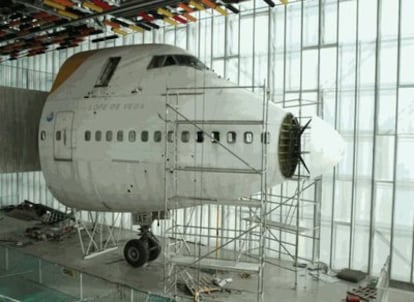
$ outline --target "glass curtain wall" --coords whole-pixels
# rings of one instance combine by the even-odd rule
[[[168,43],[187,49],[225,78],[242,85],[268,85],[272,102],[299,101],[313,102],[318,105],[301,108],[303,116],[317,114],[336,127],[346,141],[346,151],[343,161],[332,171],[323,176],[321,196],[322,214],[321,239],[321,259],[335,269],[350,267],[377,275],[389,254],[392,260],[391,279],[413,283],[414,209],[414,120],[414,26],[410,12],[414,11],[414,3],[410,0],[315,0],[293,1],[287,6],[278,5],[270,10],[264,1],[257,0],[241,3],[241,14],[224,17],[214,12],[199,15],[199,21],[185,26],[163,28],[157,31],[134,34],[112,41],[95,43],[88,41],[76,48],[8,62],[0,64],[0,85],[48,91],[61,64],[72,54],[84,50],[122,45],[149,43]],[[33,201],[59,206],[47,190],[41,172],[1,174],[0,189],[2,203],[28,198]],[[237,216],[238,211],[230,207],[222,207],[223,216]],[[285,185],[275,189],[287,196],[293,192],[291,185]],[[311,249],[303,248],[301,254],[312,253]],[[124,218],[123,226],[129,226],[129,218]]]

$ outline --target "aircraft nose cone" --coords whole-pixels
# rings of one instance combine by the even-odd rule
[[[312,120],[310,124],[311,128],[307,135],[305,137],[305,143],[302,151],[308,151],[309,153],[305,157],[305,161],[309,169],[311,178],[317,177],[326,172],[330,171],[343,157],[345,146],[345,142],[339,133],[330,125],[318,117],[312,117]]]

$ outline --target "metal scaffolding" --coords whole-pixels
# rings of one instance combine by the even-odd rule
[[[291,197],[277,194],[270,194],[267,207],[271,209],[266,214],[266,237],[267,243],[266,250],[268,254],[272,254],[275,256],[266,258],[266,263],[274,265],[294,272],[294,287],[298,287],[298,274],[300,270],[305,269],[309,266],[314,267],[319,264],[320,217],[320,201],[316,193],[314,199],[308,199],[304,197],[304,193],[313,189],[315,192],[320,184],[320,180],[312,181],[308,181],[304,177],[298,178],[298,184],[294,193]],[[311,257],[305,257],[301,251],[301,245],[305,244],[304,240],[309,240],[312,250]],[[319,272],[318,267],[315,272]]]
[[[268,207],[270,210],[266,212],[267,220],[266,228],[267,250],[269,255],[273,253],[274,257],[268,257],[266,262],[284,269],[287,269],[294,272],[294,287],[298,287],[298,274],[300,270],[311,268],[315,270],[317,275],[319,274],[320,264],[320,238],[321,216],[321,178],[311,180],[301,165],[297,166],[296,173],[292,179],[281,185],[280,194],[273,193],[269,195],[268,202]],[[306,106],[313,106],[317,107],[321,106],[321,102],[300,99],[286,100],[279,103],[286,109],[294,112],[301,124],[310,123],[310,127],[304,129],[304,138],[301,143],[302,147],[301,153],[306,158],[309,153],[306,149],[306,138],[309,134],[307,130],[312,128],[311,117],[307,116],[303,116],[302,109]],[[311,252],[301,253],[302,245],[306,245],[310,246]],[[294,193],[289,193],[293,190],[284,190],[284,186],[290,186],[294,188]],[[306,244],[306,240],[311,243]]]
[[[177,147],[178,137],[178,125],[184,123],[203,133],[204,136],[211,138],[211,133],[206,132],[202,123],[192,120],[180,112],[179,99],[196,95],[203,95],[207,90],[226,89],[259,89],[263,90],[262,116],[258,117],[255,125],[260,127],[263,133],[267,133],[267,112],[268,100],[265,86],[232,86],[224,87],[166,88],[165,117],[165,178],[165,211],[179,207],[189,207],[189,214],[179,218],[178,210],[173,210],[170,225],[165,228],[165,293],[172,295],[180,295],[177,289],[177,282],[185,282],[188,289],[189,283],[193,284],[193,294],[197,298],[204,293],[202,285],[202,275],[199,269],[205,269],[252,274],[257,275],[257,282],[256,301],[263,301],[263,279],[265,259],[265,224],[266,203],[268,191],[267,180],[267,143],[261,143],[261,165],[259,169],[251,167],[247,169],[223,169],[223,167],[207,167],[202,166],[185,167],[179,166],[181,153]],[[260,192],[253,197],[245,197],[235,196],[234,200],[205,199],[199,196],[184,196],[180,195],[182,185],[179,180],[179,174],[192,173],[219,173],[253,174],[260,178]],[[233,210],[240,215],[235,221],[234,226],[224,227],[223,207],[234,206]],[[203,210],[208,211],[207,218],[216,220],[215,227],[203,225]],[[216,142],[224,152],[228,152],[242,162],[246,162],[218,141]],[[197,206],[200,210],[201,218],[193,217]],[[189,269],[195,269],[195,277],[188,273]],[[176,136],[171,139],[172,132]],[[255,254],[255,258],[251,258],[251,254]]]

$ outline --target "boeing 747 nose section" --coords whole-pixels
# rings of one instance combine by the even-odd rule
[[[42,169],[50,191],[62,204],[81,210],[145,213],[165,211],[165,190],[178,200],[168,204],[168,209],[229,200],[237,205],[241,197],[252,195],[262,191],[261,172],[267,171],[267,186],[275,186],[294,176],[300,164],[314,177],[331,168],[339,161],[343,148],[343,140],[334,129],[318,118],[302,126],[293,114],[270,102],[266,107],[261,97],[221,78],[207,68],[195,57],[176,47],[167,45],[148,44],[97,50],[78,54],[67,60],[59,73],[44,107],[40,123],[39,150]],[[134,266],[139,266],[158,257],[161,248],[149,232],[151,223],[143,226],[141,239],[129,242],[125,250],[125,259]],[[155,247],[153,255],[145,250],[151,245]],[[304,161],[304,151],[310,151],[306,156]],[[186,198],[190,203],[181,203]],[[147,255],[140,259],[139,254]]]

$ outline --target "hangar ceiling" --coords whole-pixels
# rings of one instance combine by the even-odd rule
[[[195,12],[213,9],[223,15],[240,12],[238,5],[242,0],[113,0],[11,0],[0,0],[0,62],[7,60],[15,60],[21,57],[38,55],[50,51],[74,47],[78,46],[85,38],[91,36],[94,43],[110,39],[116,39],[129,33],[155,30],[165,26],[177,26],[197,21],[198,16]],[[270,6],[274,6],[273,0],[265,0]],[[280,0],[280,2],[287,2],[287,0]]]

